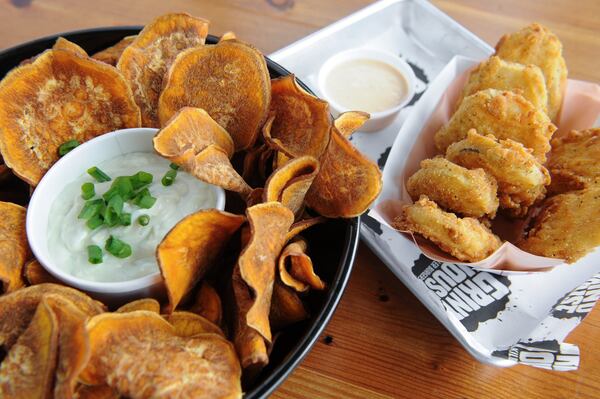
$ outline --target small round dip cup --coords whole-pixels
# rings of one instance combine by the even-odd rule
[[[144,128],[133,128],[120,130],[102,135],[80,145],[58,160],[44,176],[34,191],[27,210],[26,227],[28,240],[33,253],[44,268],[55,277],[69,285],[84,291],[93,296],[110,304],[117,304],[141,297],[159,296],[164,293],[163,280],[159,271],[131,280],[112,282],[97,282],[73,276],[56,265],[49,251],[48,244],[48,225],[49,213],[54,202],[66,185],[75,180],[84,173],[89,167],[118,156],[136,152],[154,153],[152,140],[158,129]],[[223,210],[225,206],[225,194],[223,189],[215,186],[209,185],[214,191],[216,200],[215,208]]]
[[[397,55],[386,51],[363,48],[358,48],[341,52],[334,55],[324,62],[319,71],[317,79],[318,83],[318,88],[323,98],[329,102],[332,114],[336,117],[341,113],[348,111],[364,111],[370,113],[370,118],[358,131],[371,132],[380,130],[391,124],[401,109],[411,100],[414,95],[416,78],[410,66],[402,59]],[[350,61],[376,61],[389,67],[403,77],[406,84],[406,93],[398,103],[384,110],[377,112],[371,112],[367,109],[351,109],[343,106],[333,93],[329,93],[327,82],[330,75],[335,72],[336,68]],[[360,97],[360,92],[355,94]],[[377,92],[371,94],[377,95]]]

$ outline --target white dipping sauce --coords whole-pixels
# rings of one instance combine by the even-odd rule
[[[325,89],[328,96],[345,109],[365,111],[371,113],[384,111],[393,108],[401,103],[408,94],[408,82],[402,73],[392,66],[382,61],[370,59],[352,59],[340,63],[331,69],[325,79]]]
[[[81,176],[73,182],[68,183],[52,204],[48,221],[48,246],[50,254],[56,265],[68,274],[87,280],[99,282],[125,281],[151,274],[159,270],[155,255],[156,247],[172,227],[184,217],[201,209],[216,207],[217,197],[211,186],[180,170],[172,186],[162,186],[161,179],[169,169],[170,162],[156,154],[139,152],[119,156],[95,165],[111,177],[111,181],[100,183],[95,180],[83,170]],[[94,183],[97,198],[107,191],[116,177],[133,175],[139,171],[144,171],[153,174],[153,181],[148,187],[152,196],[158,199],[150,209],[142,209],[125,201],[123,212],[131,212],[131,225],[110,227],[102,226],[92,231],[86,225],[86,220],[77,218],[85,202],[81,195],[81,185],[86,182]],[[111,234],[129,244],[132,249],[132,255],[123,259],[117,258],[104,249],[106,241]],[[88,252],[86,248],[90,245],[98,245],[103,251],[103,263],[91,264],[88,260]],[[143,214],[150,216],[150,223],[146,226],[141,226],[136,219]]]

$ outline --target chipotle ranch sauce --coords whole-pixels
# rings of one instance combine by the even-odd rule
[[[328,96],[343,108],[350,110],[359,110],[371,113],[380,112],[393,108],[403,102],[408,94],[408,83],[402,73],[392,66],[384,62],[371,59],[352,59],[338,64],[331,69],[325,79],[325,90]]]

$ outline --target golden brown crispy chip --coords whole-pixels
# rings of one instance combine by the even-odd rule
[[[84,57],[88,57],[88,53],[78,45],[60,36],[56,41],[52,48],[54,50],[65,50],[70,51],[80,56]]]
[[[43,297],[42,303],[47,303],[53,311],[58,323],[59,330],[58,339],[58,357],[54,387],[54,398],[72,398],[79,373],[83,370],[90,356],[90,351],[87,332],[85,327],[85,323],[88,316],[76,307],[71,301],[60,295],[54,294],[48,294]]]
[[[370,118],[370,114],[365,112],[359,111],[348,111],[340,114],[334,121],[334,126],[344,137],[349,138],[354,132],[362,127]]]
[[[457,109],[464,98],[481,90],[490,89],[504,90],[513,92],[522,96],[543,112],[547,114],[548,96],[544,76],[540,68],[533,64],[525,65],[518,63],[506,61],[496,56],[493,56],[478,65],[470,74],[468,81],[463,89],[461,96],[457,103]]]
[[[119,399],[118,393],[112,388],[107,385],[88,385],[80,384],[77,388],[74,398],[77,399]]]
[[[503,36],[496,45],[496,55],[503,59],[524,64],[533,64],[538,66],[544,75],[548,93],[548,114],[551,120],[556,120],[561,107],[567,79],[567,69],[565,61],[562,55],[562,44],[556,35],[546,28],[536,23],[534,23],[517,32]]]
[[[173,326],[176,334],[182,337],[192,337],[200,334],[211,333],[225,336],[220,328],[220,327],[203,317],[194,313],[183,311],[177,311],[163,317]]]
[[[250,240],[242,252],[238,260],[240,274],[243,280],[252,290],[254,300],[247,312],[246,319],[247,325],[257,331],[269,342],[272,338],[268,319],[275,271],[275,264],[285,242],[285,237],[294,219],[293,213],[287,208],[278,202],[270,202],[252,206],[245,211],[250,225],[251,233]]]
[[[23,270],[23,275],[28,283],[29,285],[33,285],[45,283],[49,283],[62,284],[61,282],[44,269],[42,265],[35,259],[31,259],[24,265]]]
[[[331,139],[326,151],[320,159],[321,169],[307,193],[306,200],[307,205],[323,216],[330,217],[352,217],[357,216],[365,212],[378,195],[382,186],[381,173],[377,165],[368,159],[352,146],[353,145],[335,129],[332,129]]]
[[[435,202],[431,201],[424,195],[419,200],[413,204],[403,206],[401,212],[394,221],[392,225],[396,229],[420,234],[435,243],[444,251],[462,261],[469,262],[476,262],[484,259],[492,254],[502,244],[499,238],[478,220],[471,217],[459,218],[454,214],[441,210]]]
[[[600,186],[593,185],[584,190],[570,192],[552,197],[545,201],[541,211],[534,221],[533,226],[526,238],[517,244],[523,250],[542,256],[565,259],[567,263],[573,263],[600,245]]]
[[[297,322],[307,319],[309,315],[304,305],[295,290],[285,286],[281,281],[277,280],[274,285],[272,302],[269,319],[274,330],[279,330]]]
[[[62,50],[47,50],[31,64],[15,68],[0,83],[0,150],[5,162],[15,174],[34,187],[48,169],[59,158],[58,147],[66,141],[74,139],[83,142],[102,134],[118,129],[140,127],[140,113],[127,83],[115,68],[95,60],[81,57],[70,51]]]
[[[490,134],[499,139],[510,139],[521,143],[526,147],[532,149],[535,156],[541,162],[545,162],[546,154],[550,149],[550,139],[556,128],[545,113],[535,107],[528,101],[520,95],[507,91],[501,91],[493,89],[486,89],[478,92],[465,98],[448,123],[436,132],[434,138],[436,146],[442,153],[450,145],[465,138],[469,129],[475,129],[481,134],[486,135]]]
[[[219,42],[229,40],[233,40],[237,38],[235,33],[231,31],[228,31],[224,33],[219,40]]]
[[[300,87],[292,74],[284,77],[272,80],[271,120],[267,122],[263,128],[263,135],[267,143],[273,148],[291,157],[310,155],[318,158],[323,154],[329,141],[332,124],[329,113],[329,107],[327,102],[309,94]]]
[[[261,187],[253,189],[252,190],[246,197],[246,207],[250,207],[257,204],[261,203],[263,198],[264,191],[265,190]]]
[[[301,239],[297,239],[286,245],[278,259],[278,269],[281,282],[299,292],[303,292],[311,288],[318,290],[324,290],[325,284],[314,272],[312,261],[306,253],[307,249],[307,244],[305,240]]]
[[[124,49],[117,63],[117,67],[131,86],[135,100],[141,111],[142,125],[146,127],[159,127],[158,110],[158,101],[163,85],[163,79],[177,55],[187,49],[203,45],[208,32],[208,21],[185,14],[181,13],[178,14],[164,14],[145,26],[132,43]],[[161,122],[166,122],[167,118]]]
[[[563,136],[552,140],[552,148],[548,164],[548,168],[551,174],[552,178],[550,186],[550,190],[555,193],[561,193],[586,188],[594,184],[600,184],[600,128],[595,128],[579,131],[574,130]]]
[[[320,216],[315,217],[298,221],[291,226],[286,236],[286,242],[290,241],[290,240],[303,231],[317,224],[323,223],[323,222],[327,221],[327,218]]]
[[[22,275],[22,270],[25,263],[31,256],[31,253],[28,244],[25,227],[26,209],[21,206],[12,203],[0,201],[0,219],[2,222],[0,225],[0,279],[4,293],[10,293],[24,286]]]
[[[43,296],[47,294],[55,294],[60,295],[71,301],[78,309],[88,316],[92,316],[103,312],[106,310],[103,304],[94,300],[85,294],[72,288],[61,285],[48,283],[44,283],[20,289],[14,292],[0,297],[0,345],[5,349],[9,349],[15,342],[17,338],[25,329],[31,320],[35,311]]]
[[[222,305],[220,297],[216,290],[209,284],[205,280],[201,284],[196,296],[195,300],[189,311],[197,314],[205,318],[216,325],[221,325],[222,317]]]
[[[120,57],[125,49],[136,39],[137,35],[133,35],[125,37],[118,42],[114,45],[98,52],[92,55],[91,57],[97,60],[111,65],[116,66]]]
[[[23,399],[38,398],[52,398],[53,377],[56,369],[58,336],[59,330],[56,316],[48,304],[42,300],[36,308],[29,324],[22,334],[11,348],[0,366],[0,397],[7,398]]]
[[[230,160],[233,153],[233,143],[228,133],[211,118],[202,108],[184,107],[171,118],[164,128],[159,131],[153,140],[155,150],[162,156],[181,166],[185,170],[199,179],[212,184],[240,193],[244,196],[248,194],[251,189],[248,185],[232,166]]]
[[[233,214],[213,209],[199,211],[186,217],[179,222],[169,231],[157,248],[157,259],[165,283],[169,299],[168,313],[173,312],[182,298],[190,291],[218,257],[233,234],[238,230],[245,220],[243,216]]]
[[[319,163],[317,159],[311,156],[301,156],[290,161],[273,172],[266,183],[263,195],[263,202],[279,201],[297,215],[300,210],[304,202],[304,198],[308,190],[319,172]]]
[[[156,300],[152,298],[143,298],[141,299],[135,300],[119,307],[115,312],[120,313],[125,313],[140,310],[150,311],[155,313],[160,314],[160,303]]]
[[[87,325],[92,353],[90,359],[80,378],[85,384],[106,384],[116,389],[119,394],[133,399],[150,397],[241,398],[240,366],[232,345],[220,335],[206,333],[196,337],[181,337],[176,335],[174,327],[156,313],[145,311],[137,311],[126,313],[108,313],[92,318]]]
[[[260,129],[267,116],[271,96],[269,75],[264,57],[258,50],[246,44],[233,40],[227,40],[215,45],[205,46],[187,50],[179,55],[166,75],[164,87],[159,100],[159,118],[162,126],[180,109],[186,105],[205,109],[212,118],[230,134],[235,144],[236,151],[251,148],[256,140]]]
[[[292,159],[292,158],[289,157],[284,153],[280,151],[276,151],[273,161],[273,168],[274,170],[282,166],[286,163]]]
[[[209,145],[214,144],[221,148],[230,158],[234,152],[234,144],[229,133],[213,120],[207,112],[201,108],[187,107],[183,107],[169,120],[153,139],[154,147],[159,154],[170,159],[179,165],[183,165],[185,161],[184,153],[188,150],[192,150],[193,153],[199,153]]]
[[[269,361],[269,355],[266,341],[256,330],[248,326],[247,319],[247,314],[254,302],[251,291],[240,275],[239,264],[235,266],[232,278],[232,286],[235,304],[234,337],[233,341],[245,376],[249,373],[254,375],[267,365]]]

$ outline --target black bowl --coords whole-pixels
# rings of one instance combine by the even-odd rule
[[[333,220],[308,230],[305,235],[310,245],[311,255],[318,273],[328,286],[324,293],[311,293],[307,304],[311,313],[310,319],[287,328],[278,339],[271,354],[270,363],[257,379],[253,385],[247,388],[245,398],[260,398],[268,396],[293,370],[311,349],[333,314],[345,288],[350,275],[359,239],[359,218]],[[70,32],[38,39],[0,52],[0,78],[23,60],[34,56],[51,47],[59,35],[78,44],[90,54],[114,44],[125,36],[137,34],[141,26],[100,28]],[[269,71],[272,79],[290,74],[286,69],[266,57]],[[206,42],[213,44],[217,42],[217,37],[209,35]],[[300,82],[304,89],[311,92],[307,86]]]

